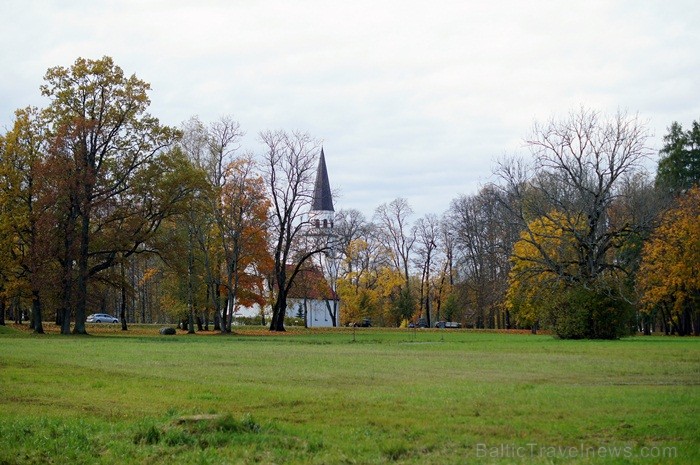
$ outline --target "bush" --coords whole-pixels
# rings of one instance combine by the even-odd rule
[[[563,339],[618,339],[624,336],[630,335],[634,326],[634,309],[611,289],[607,288],[597,289],[591,289],[581,286],[569,289],[552,307],[549,311],[548,320],[557,336]]]

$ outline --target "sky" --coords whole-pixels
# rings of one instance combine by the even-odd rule
[[[77,59],[110,56],[128,75],[135,74],[152,85],[150,114],[175,127],[195,115],[207,123],[225,115],[234,117],[246,133],[241,149],[262,153],[261,130],[301,130],[322,141],[337,210],[354,208],[371,218],[377,206],[400,197],[407,199],[417,218],[430,213],[441,215],[458,196],[474,194],[492,178],[496,159],[528,152],[524,142],[535,123],[563,117],[582,106],[611,114],[621,110],[640,116],[652,136],[648,142],[655,156],[649,167],[654,170],[663,136],[673,120],[687,126],[700,119],[700,4],[695,0],[480,1],[284,0],[164,0],[78,1],[0,0],[0,131],[11,127],[15,108],[47,105],[39,90],[48,67],[69,66]]]

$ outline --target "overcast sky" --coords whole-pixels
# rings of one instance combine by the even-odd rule
[[[526,153],[523,144],[535,121],[544,121],[582,106],[613,113],[619,108],[640,115],[654,135],[650,143],[656,153],[672,120],[687,126],[700,118],[700,7],[697,1],[438,1],[306,1],[204,0],[60,1],[0,0],[0,127],[9,128],[15,108],[47,104],[38,91],[47,68],[59,65],[69,67],[77,57],[94,58],[110,55],[127,74],[135,74],[152,85],[150,112],[165,124],[178,125],[195,114],[207,123],[223,115],[233,115],[247,133],[242,147],[260,153],[259,131],[270,129],[303,130],[323,141],[331,184],[338,193],[336,208],[357,208],[370,217],[379,204],[404,196],[419,217],[427,213],[442,214],[457,195],[477,193],[479,186],[490,180],[495,159],[505,154]]]

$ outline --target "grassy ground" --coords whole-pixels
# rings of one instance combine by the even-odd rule
[[[638,337],[615,341],[562,341],[549,336],[442,330],[383,330],[371,328],[318,331],[296,330],[275,337],[260,329],[242,328],[234,335],[157,336],[157,327],[135,326],[125,335],[115,326],[88,327],[93,336],[30,335],[12,328],[0,328],[0,463],[422,463],[700,463],[700,339]],[[199,414],[214,414],[196,419],[183,418]]]

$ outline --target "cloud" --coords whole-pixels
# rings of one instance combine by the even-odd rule
[[[346,2],[300,1],[99,1],[45,2],[10,0],[0,21],[0,40],[11,45],[0,50],[0,125],[10,125],[13,108],[42,103],[38,88],[46,68],[57,65],[69,66],[76,58],[109,55],[128,73],[134,73],[153,85],[151,113],[173,126],[196,114],[206,121],[232,113],[247,131],[244,147],[258,151],[257,132],[267,129],[303,129],[324,141],[332,184],[343,193],[336,208],[344,208],[343,201],[370,216],[376,206],[400,196],[407,198],[419,215],[444,212],[451,199],[462,193],[472,193],[488,180],[495,156],[520,151],[534,120],[544,120],[583,105],[610,112],[622,107],[647,119],[657,148],[667,126],[676,119],[686,125],[700,117],[700,104],[696,95],[700,85],[700,12],[693,2],[597,1],[563,4],[559,2],[369,1]]]

